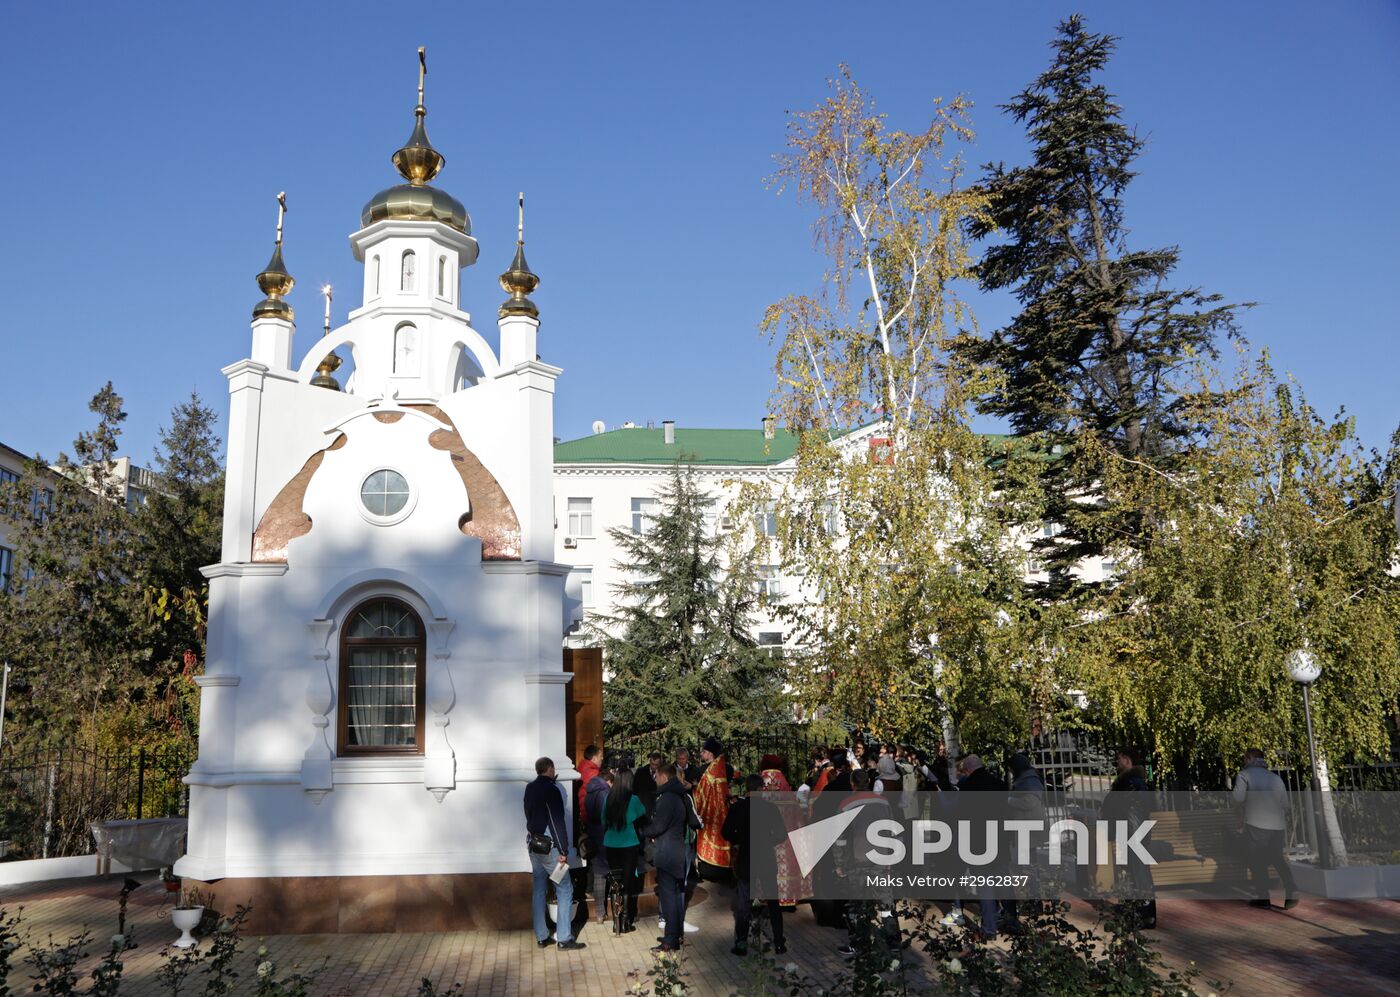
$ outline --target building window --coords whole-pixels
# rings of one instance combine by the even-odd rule
[[[840,523],[836,501],[830,498],[822,501],[819,512],[822,529],[827,536],[835,536],[839,533]]]
[[[775,537],[777,533],[777,515],[774,506],[769,505],[756,514],[756,528],[759,535],[765,537]]]
[[[649,523],[654,516],[659,503],[656,498],[632,498],[631,503],[631,527],[633,532],[640,535],[645,532]]]
[[[418,332],[415,326],[406,322],[395,329],[393,342],[394,348],[392,372],[397,375],[414,375],[418,373],[419,367]]]
[[[409,486],[403,475],[396,471],[388,469],[381,469],[370,474],[362,484],[360,495],[363,506],[373,516],[383,518],[393,518],[403,511],[409,500],[411,493]]]
[[[372,257],[371,268],[371,297],[377,297],[380,292],[380,257],[376,255]]]
[[[448,298],[447,283],[447,260],[445,256],[439,256],[437,263],[437,293],[439,297]]]
[[[591,498],[568,498],[567,503],[567,535],[574,538],[590,538],[594,537],[593,528],[593,521],[592,502]]]
[[[593,572],[591,568],[577,568],[572,571],[578,581],[579,593],[581,605],[586,609],[594,606],[594,595]]]
[[[46,522],[52,510],[55,496],[54,489],[36,486],[33,490],[31,504],[31,515],[37,522]]]
[[[19,473],[7,468],[0,468],[0,486],[17,482],[19,481],[21,476]]]
[[[407,250],[402,254],[401,269],[401,290],[407,292],[416,291],[416,255],[413,250]]]
[[[761,565],[757,572],[757,590],[759,594],[764,596],[771,600],[779,598],[783,595],[782,584],[780,574],[780,567],[776,565]]]
[[[783,631],[759,631],[758,640],[759,647],[771,656],[781,656],[784,636]]]
[[[0,546],[0,593],[9,593],[11,589],[11,582],[13,573],[14,553],[12,549]]]
[[[341,754],[423,753],[423,715],[421,707],[425,697],[425,651],[424,628],[415,611],[397,599],[380,598],[364,603],[351,612],[342,630],[339,676],[340,699],[338,745]]]

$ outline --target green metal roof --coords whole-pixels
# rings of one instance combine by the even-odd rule
[[[778,429],[772,439],[766,439],[762,429],[721,429],[675,428],[675,444],[666,445],[662,428],[638,428],[614,430],[556,444],[554,448],[555,463],[600,464],[670,464],[678,460],[695,465],[772,465],[791,458],[796,453],[798,438],[789,431]]]

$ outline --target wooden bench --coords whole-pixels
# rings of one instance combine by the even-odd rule
[[[1229,810],[1204,810],[1200,811],[1154,811],[1151,816],[1156,822],[1151,835],[1152,843],[1165,843],[1171,846],[1172,855],[1159,860],[1152,870],[1154,883],[1158,887],[1183,887],[1213,885],[1245,884],[1248,880],[1248,868],[1243,856],[1229,846],[1229,839],[1241,827],[1239,815]]]

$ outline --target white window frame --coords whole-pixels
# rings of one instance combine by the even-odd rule
[[[591,539],[595,537],[594,530],[593,501],[591,497],[570,496],[566,500],[566,514],[567,530],[566,535],[575,539]],[[586,503],[586,508],[574,509],[573,503]]]
[[[586,610],[594,609],[596,604],[594,572],[592,566],[576,566],[571,570],[578,577],[579,593],[581,606]]]
[[[652,519],[660,504],[659,499],[653,496],[648,497],[632,497],[631,502],[631,527],[634,534],[643,535],[646,531],[645,527],[647,522]]]

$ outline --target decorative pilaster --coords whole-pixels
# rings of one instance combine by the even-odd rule
[[[245,359],[221,370],[229,381],[230,407],[222,546],[222,561],[229,564],[250,561],[253,533],[256,526],[254,506],[262,390],[268,366]]]
[[[207,674],[194,677],[195,684],[201,689],[199,752],[195,767],[202,770],[219,772],[227,770],[233,763],[236,710],[236,689],[241,680],[238,675],[218,674]]]
[[[330,651],[327,643],[335,625],[333,621],[326,619],[317,619],[308,624],[311,637],[313,665],[309,671],[305,702],[312,715],[311,723],[314,730],[310,744],[306,750],[301,769],[301,785],[313,803],[318,805],[333,788],[332,765],[334,753],[327,731],[330,724],[329,716],[334,703],[334,685],[330,673]]]
[[[432,665],[426,677],[426,704],[431,714],[433,729],[428,735],[429,743],[425,747],[424,772],[424,786],[440,804],[448,792],[456,787],[456,758],[445,729],[451,722],[449,715],[455,703],[455,692],[447,662],[450,657],[449,637],[456,624],[451,620],[436,618],[427,625],[433,638]]]

